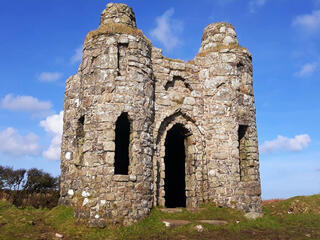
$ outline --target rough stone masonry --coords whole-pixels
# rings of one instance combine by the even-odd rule
[[[88,219],[90,225],[103,226],[108,222],[116,222],[130,224],[147,216],[153,206],[197,208],[201,203],[214,202],[219,205],[244,210],[250,218],[261,215],[261,194],[259,170],[259,162],[252,73],[252,57],[248,50],[239,46],[234,27],[227,23],[212,23],[204,29],[200,50],[193,60],[187,62],[164,57],[160,49],[153,47],[151,43],[136,26],[135,16],[131,8],[124,4],[109,3],[101,15],[100,25],[98,29],[89,33],[84,41],[82,61],[77,73],[66,80],[63,135],[61,154],[61,194],[60,203],[74,206],[76,217]]]

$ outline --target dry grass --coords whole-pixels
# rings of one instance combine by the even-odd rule
[[[207,27],[210,25],[214,25],[215,27],[216,28],[225,27],[223,26],[233,28],[233,25],[227,22],[215,22],[214,24],[210,23],[212,24],[207,25]]]
[[[262,206],[265,206],[270,204],[279,202],[283,200],[284,199],[270,199],[268,200],[263,200],[262,202]]]
[[[190,60],[189,60],[185,63],[195,65],[196,64],[194,59]]]
[[[210,48],[200,52],[195,56],[202,57],[203,57],[212,52],[218,52],[224,50],[229,50],[227,51],[236,50],[245,51],[249,52],[248,49],[241,46],[237,44],[233,44],[229,45],[220,44],[215,47]]]
[[[54,190],[50,191],[42,192],[30,192],[23,190],[0,190],[0,199],[4,199],[10,203],[15,205],[15,206],[24,208],[25,207],[31,206],[37,208],[52,208],[57,206],[59,198],[59,192]]]
[[[118,23],[112,23],[114,24],[110,24],[99,26],[100,27],[96,30],[90,31],[87,35],[85,41],[86,42],[91,39],[102,35],[122,34],[127,34],[132,35],[139,36],[145,39],[150,47],[152,46],[152,43],[150,41],[143,33],[140,29],[134,28],[124,24]]]
[[[178,59],[174,59],[168,58],[163,56],[163,59],[168,61],[173,62],[185,63],[185,61]]]

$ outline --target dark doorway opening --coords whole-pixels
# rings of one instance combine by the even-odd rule
[[[129,159],[129,154],[130,132],[130,124],[127,113],[122,113],[118,118],[116,122],[115,137],[115,160],[114,165],[115,169],[114,172],[115,174],[128,175]]]
[[[185,158],[186,160],[185,146],[184,141],[185,143],[186,129],[180,124],[175,124],[167,133],[165,144],[165,159],[164,157],[165,165],[165,206],[169,208],[182,207],[186,207],[186,202],[185,179]]]

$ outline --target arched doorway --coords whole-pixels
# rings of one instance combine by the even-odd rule
[[[165,165],[165,184],[164,188],[165,192],[165,206],[169,208],[180,207],[186,207],[186,170],[185,172],[186,164],[186,158],[185,143],[187,131],[182,124],[175,124],[167,133],[165,141],[165,155],[164,159]]]

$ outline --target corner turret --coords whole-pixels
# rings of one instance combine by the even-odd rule
[[[110,3],[108,4],[107,4],[106,8],[101,14],[100,22],[100,26],[115,23],[119,23],[127,25],[131,27],[136,27],[136,22],[135,15],[133,11],[130,7],[125,4],[120,4]]]
[[[202,52],[219,46],[220,45],[229,46],[233,46],[238,45],[237,34],[236,36],[235,28],[231,24],[223,22],[219,22],[221,23],[214,23],[210,24],[205,28],[203,33],[201,47],[199,52]]]

